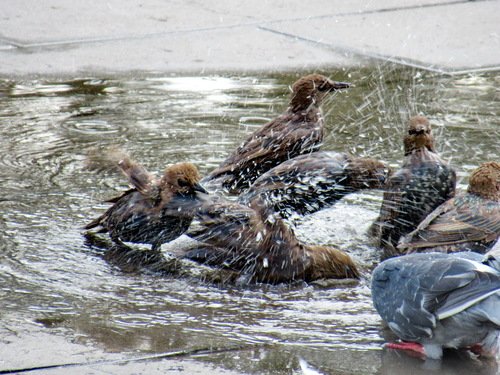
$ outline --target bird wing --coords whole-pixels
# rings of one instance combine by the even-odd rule
[[[455,244],[464,242],[479,241],[492,241],[500,235],[500,205],[496,202],[490,201],[469,194],[453,198],[440,206],[434,211],[418,226],[416,230],[408,234],[401,242],[399,249],[423,248]]]
[[[444,319],[465,310],[492,295],[500,292],[500,272],[481,263],[458,257],[452,257],[453,260],[447,259],[440,260],[434,263],[430,270],[429,275],[433,275],[422,282],[422,287],[426,289],[426,298],[423,306],[429,311],[434,313],[439,320]],[[433,277],[438,274],[440,277]]]
[[[388,179],[386,189],[383,195],[383,201],[381,207],[379,216],[375,224],[380,227],[380,235],[381,239],[390,242],[388,238],[390,234],[394,231],[394,226],[398,224],[396,220],[400,213],[403,205],[404,195],[403,187],[411,178],[410,173],[408,169],[402,169],[398,171]]]
[[[459,252],[455,255],[431,253],[429,254],[413,254],[387,260],[379,265],[373,272],[372,285],[372,295],[375,307],[383,319],[389,324],[390,328],[404,340],[416,341],[426,338],[432,338],[437,320],[444,319],[463,311],[494,294],[500,292],[500,273],[492,268],[461,256]]]
[[[120,170],[127,178],[130,184],[138,191],[143,195],[147,197],[155,197],[158,193],[158,188],[155,182],[155,176],[148,172],[143,166],[138,163],[127,157],[125,157],[118,162],[118,166]]]
[[[278,117],[253,134],[236,150],[224,161],[220,167],[211,172],[210,176],[213,178],[234,170],[243,170],[254,163],[259,163],[265,160],[273,160],[276,156],[292,154],[290,156],[301,152],[305,152],[310,149],[312,151],[321,142],[323,135],[320,124],[316,125],[311,133],[312,126],[307,126],[306,122],[293,124],[290,115]]]
[[[114,206],[108,209],[100,216],[96,218],[86,225],[85,224],[84,229],[92,229],[97,227],[103,224],[104,220],[105,221],[112,211]],[[127,196],[137,191],[135,188],[126,191],[115,197],[113,197],[105,201],[107,203],[111,203],[114,205],[118,202],[120,201]],[[100,232],[105,232],[107,231],[104,227]]]
[[[254,212],[248,207],[232,202],[225,200],[221,200],[216,203],[213,199],[206,202],[198,209],[193,223],[188,233],[189,236],[201,242],[221,247],[228,247],[232,240],[237,241],[238,237],[245,228],[249,226]]]

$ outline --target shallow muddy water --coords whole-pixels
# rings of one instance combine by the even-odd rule
[[[496,364],[476,361],[461,355],[451,355],[440,363],[425,363],[400,353],[382,351],[381,344],[390,336],[372,307],[369,288],[370,270],[378,260],[378,252],[364,233],[377,215],[381,199],[380,191],[351,195],[332,208],[295,222],[299,236],[310,243],[335,245],[351,254],[365,271],[360,283],[345,285],[242,286],[213,284],[194,276],[175,277],[149,272],[127,272],[107,260],[99,251],[86,245],[80,228],[107,207],[101,203],[126,187],[121,176],[85,170],[86,154],[97,147],[120,145],[151,170],[160,172],[169,162],[192,161],[205,173],[218,164],[248,134],[286,108],[290,85],[299,75],[253,76],[222,75],[201,77],[155,76],[13,81],[0,79],[0,354],[0,370],[72,362],[129,358],[190,348],[224,348],[242,344],[243,350],[200,355],[188,360],[201,374],[206,366],[214,373],[300,374],[299,358],[324,374],[421,374],[432,372],[443,374],[496,374]],[[460,189],[466,186],[468,173],[482,162],[500,158],[499,77],[495,73],[447,77],[389,65],[359,71],[323,72],[335,79],[353,82],[355,87],[332,97],[323,107],[327,125],[327,135],[323,149],[379,158],[397,168],[402,157],[402,138],[406,118],[422,112],[432,120],[440,154],[457,168]],[[142,370],[122,364],[114,366],[74,367],[72,373],[157,373],[197,372],[182,362],[155,361],[153,366]],[[183,237],[163,247],[165,253],[190,242]],[[56,367],[43,373],[59,373]]]

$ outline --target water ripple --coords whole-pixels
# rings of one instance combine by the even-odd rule
[[[128,186],[121,176],[84,170],[86,156],[92,149],[119,145],[153,172],[161,172],[166,165],[180,161],[193,161],[204,174],[217,165],[255,129],[270,120],[287,105],[288,88],[296,76],[240,77],[227,75],[210,77],[157,77],[110,80],[84,78],[71,81],[6,81],[0,83],[0,116],[4,124],[0,129],[0,185],[2,189],[0,223],[0,298],[2,302],[2,318],[14,327],[23,328],[27,322],[38,322],[46,327],[61,326],[78,334],[83,343],[95,342],[110,351],[162,351],[197,344],[224,345],[230,342],[278,344],[270,357],[287,360],[293,350],[326,357],[338,355],[338,348],[372,353],[382,342],[380,321],[371,304],[369,286],[369,270],[378,260],[378,253],[365,232],[377,215],[381,200],[381,192],[367,192],[348,196],[333,207],[305,218],[292,218],[297,234],[305,242],[337,246],[351,255],[367,271],[358,285],[325,287],[308,285],[239,287],[210,285],[196,280],[176,279],[150,274],[127,274],[106,262],[100,251],[89,251],[81,234],[83,225],[107,208],[102,202]],[[328,129],[323,149],[379,158],[398,168],[402,154],[401,141],[407,116],[418,113],[426,113],[434,124],[439,151],[457,167],[461,187],[465,187],[470,171],[483,161],[498,158],[500,131],[498,97],[495,78],[487,74],[459,77],[440,77],[416,71],[385,67],[380,69],[353,71],[351,79],[357,86],[342,95],[336,95],[323,106]],[[182,236],[177,242],[163,246],[164,253],[190,245]],[[278,359],[270,368],[287,369]],[[256,358],[247,358],[241,363],[254,362]],[[371,363],[380,359],[377,353]]]

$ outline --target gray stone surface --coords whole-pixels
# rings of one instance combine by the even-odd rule
[[[489,2],[471,2],[435,7],[428,7],[412,9],[401,9],[370,14],[326,17],[318,20],[313,24],[309,21],[284,22],[267,27],[265,29],[316,43],[320,43],[338,50],[351,51],[363,56],[370,56],[418,65],[426,68],[447,71],[477,69],[500,66],[500,1]]]
[[[234,375],[241,373],[218,367],[213,364],[194,359],[192,355],[168,356],[176,351],[158,354],[113,353],[101,351],[99,347],[71,342],[61,336],[61,332],[50,334],[37,325],[33,325],[30,332],[8,331],[0,327],[1,346],[0,371],[28,369],[34,369],[26,372],[32,374],[70,374],[74,375],[103,374],[202,374],[208,373]],[[236,356],[239,351],[234,351]]]
[[[0,9],[0,75],[69,75],[123,73],[134,71],[203,73],[221,71],[268,71],[313,69],[320,66],[345,67],[368,63],[369,59],[394,61],[444,71],[496,68],[500,66],[500,30],[498,19],[500,1],[480,1],[410,0],[403,2],[396,0],[372,1],[313,0],[308,2],[294,0],[245,2],[228,0],[190,1],[134,0],[123,2],[118,0],[81,2],[64,0],[17,0],[2,2]]]

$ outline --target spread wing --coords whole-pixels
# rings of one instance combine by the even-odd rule
[[[304,155],[297,156],[278,165],[260,176],[239,198],[239,202],[247,204],[258,197],[262,198],[268,206],[283,217],[287,217],[293,212],[304,214],[315,212],[328,205],[333,203],[349,192],[355,190],[343,185],[348,179],[345,169],[348,158],[346,154],[327,154],[323,152],[315,152]]]

